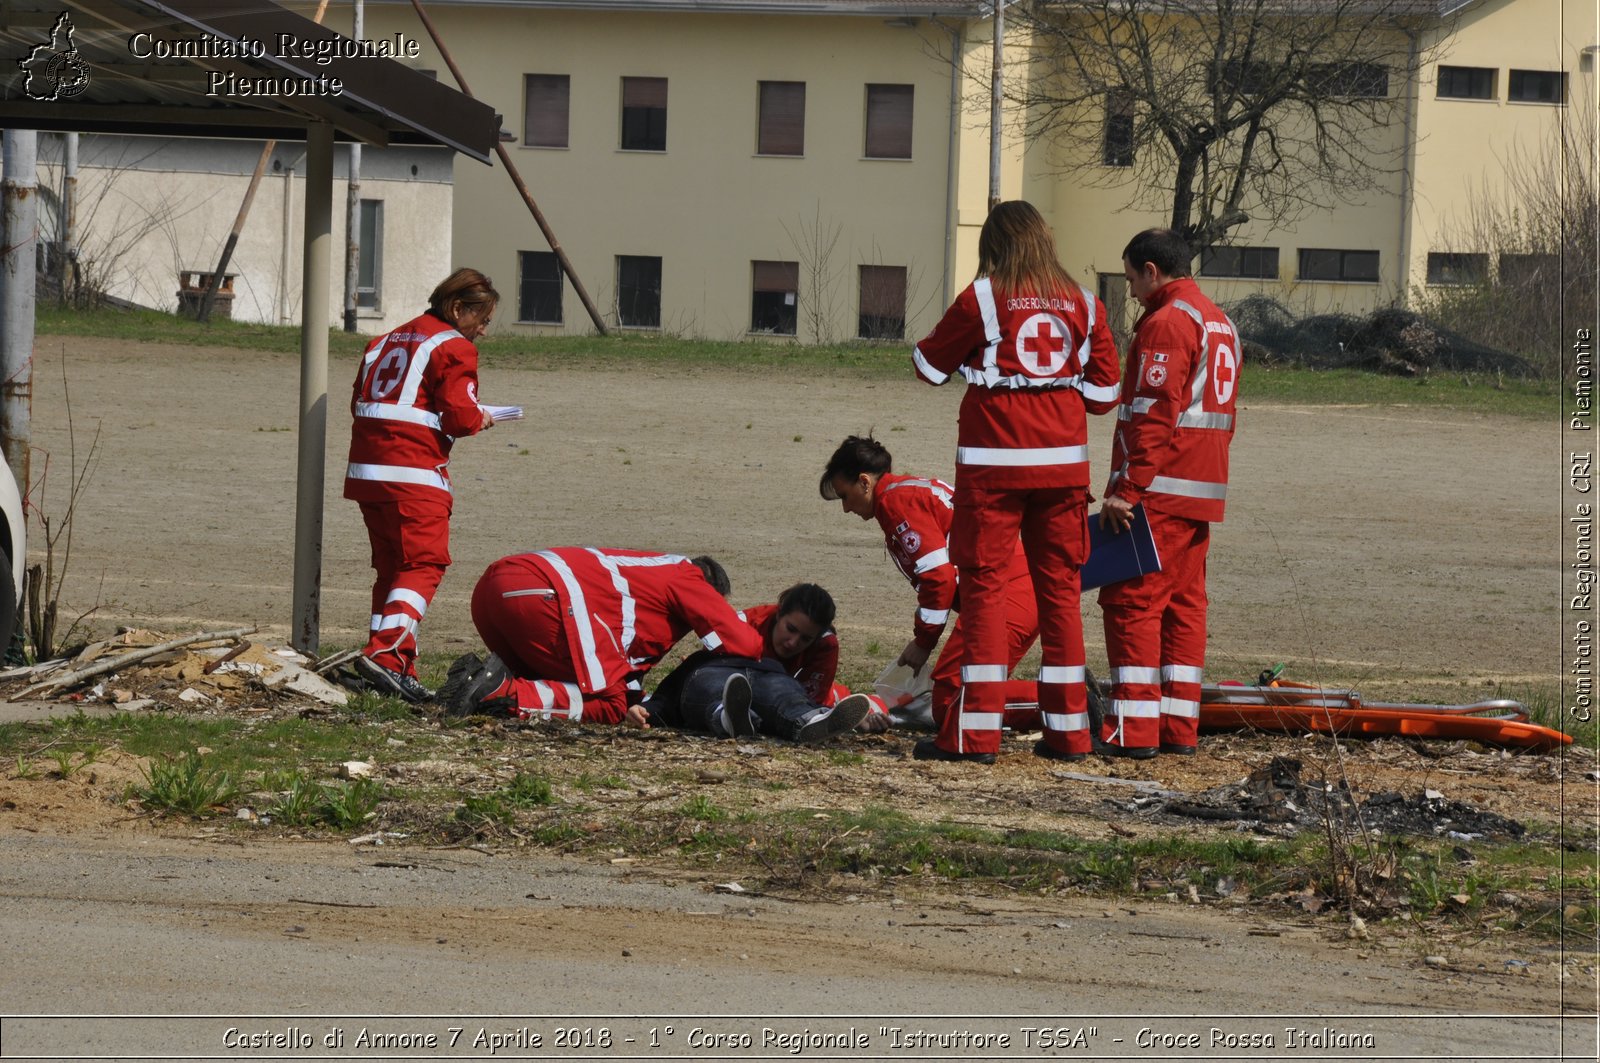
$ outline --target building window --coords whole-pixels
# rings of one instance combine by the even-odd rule
[[[1513,253],[1500,255],[1498,265],[1498,281],[1502,286],[1523,287],[1533,287],[1553,283],[1558,277],[1560,262],[1559,256],[1546,253]]]
[[[763,81],[759,83],[759,121],[757,153],[764,155],[801,156],[804,152],[804,131],[806,84],[802,82]]]
[[[907,271],[906,267],[872,265],[860,266],[858,336],[863,339],[886,340],[900,340],[904,338],[907,288]]]
[[[795,262],[753,261],[753,267],[751,331],[785,335],[796,335],[799,264]]]
[[[1344,63],[1320,64],[1312,68],[1312,82],[1319,91],[1327,96],[1349,98],[1382,98],[1388,96],[1388,82],[1387,69],[1379,63]]]
[[[1379,278],[1379,251],[1371,250],[1299,249],[1298,276],[1303,280],[1347,281],[1358,282],[1377,282]]]
[[[624,327],[647,328],[660,328],[662,258],[647,256],[617,256],[617,311],[619,324]]]
[[[358,233],[359,247],[357,265],[356,305],[358,309],[381,311],[382,290],[383,234],[383,200],[360,199],[358,211]]]
[[[519,251],[519,280],[518,321],[548,324],[561,324],[563,320],[563,276],[557,255],[553,252]]]
[[[866,122],[865,157],[877,159],[911,159],[912,153],[913,85],[867,84],[866,89]]]
[[[1437,71],[1437,98],[1495,99],[1495,69],[1440,65]]]
[[[568,75],[526,74],[525,79],[525,118],[523,140],[524,146],[555,148],[567,148],[569,144],[569,103],[570,79]]]
[[[1114,167],[1127,167],[1133,165],[1134,105],[1133,93],[1117,88],[1106,93],[1106,110],[1103,137],[1103,165]]]
[[[1200,272],[1202,276],[1265,279],[1279,279],[1279,249],[1275,247],[1243,247],[1215,246],[1202,251]]]
[[[1224,63],[1221,73],[1221,89],[1247,97],[1258,97],[1272,87],[1279,69],[1268,63],[1257,61],[1229,60]]]
[[[1559,104],[1565,103],[1566,74],[1558,71],[1533,71],[1512,69],[1509,74],[1508,101]]]
[[[667,96],[667,78],[623,77],[622,82],[622,114],[621,147],[626,150],[653,151],[661,152],[666,150]]]
[[[1488,278],[1488,255],[1479,253],[1453,253],[1431,252],[1427,255],[1426,270],[1427,283],[1431,285],[1476,285],[1485,283]]]

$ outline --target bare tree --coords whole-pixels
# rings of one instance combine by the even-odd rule
[[[1187,236],[1197,253],[1222,240],[1230,229],[1251,220],[1281,224],[1337,199],[1353,202],[1378,187],[1401,165],[1402,139],[1383,132],[1404,120],[1405,87],[1440,36],[1426,32],[1435,5],[1406,0],[1025,0],[1007,11],[1009,21],[1032,37],[1033,53],[1013,66],[1004,91],[1024,111],[1027,136],[1063,144],[1074,180],[1133,185],[1142,207],[1170,206],[1170,225]]]

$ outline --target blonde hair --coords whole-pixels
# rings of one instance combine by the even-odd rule
[[[1070,292],[1078,287],[1077,282],[1059,261],[1052,232],[1036,208],[1026,201],[1018,200],[998,203],[989,214],[980,232],[978,276],[989,278],[996,289],[1013,294],[1048,295],[1055,292]]]
[[[430,297],[430,309],[437,316],[456,324],[450,313],[451,307],[459,303],[464,310],[481,307],[492,309],[497,306],[500,297],[490,278],[475,269],[463,267],[457,269],[436,287]]]

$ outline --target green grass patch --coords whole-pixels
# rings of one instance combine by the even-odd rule
[[[144,772],[144,783],[132,786],[132,792],[147,809],[199,817],[217,812],[240,792],[232,774],[194,751],[182,757],[164,757],[152,760]]]

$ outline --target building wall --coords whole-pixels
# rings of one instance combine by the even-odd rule
[[[81,135],[79,150],[79,204],[77,222],[83,269],[112,296],[168,312],[177,308],[180,270],[213,270],[234,224],[262,148],[262,142],[93,135]],[[359,314],[360,331],[379,333],[415,315],[449,267],[452,206],[450,153],[442,149],[364,149],[360,197],[384,202],[380,307]],[[236,320],[289,325],[299,321],[302,287],[305,192],[304,144],[280,143],[274,151],[258,187],[226,272],[235,274],[232,314]],[[329,299],[337,320],[343,305],[348,149],[336,145],[333,236],[335,249]],[[52,203],[59,195],[62,177],[61,136],[40,134],[39,179]],[[53,209],[44,225],[53,233]]]
[[[908,269],[908,336],[930,327],[944,307],[947,172],[951,121],[949,64],[928,49],[949,46],[948,34],[922,19],[916,27],[893,26],[875,17],[530,9],[448,6],[430,12],[476,95],[494,105],[518,140],[509,152],[608,325],[616,323],[616,255],[658,256],[662,259],[661,330],[696,337],[733,340],[751,334],[752,261],[798,262],[798,340],[846,339],[857,335],[858,269],[863,263]],[[501,168],[457,161],[454,260],[490,273],[508,301],[494,327],[522,332],[590,330],[579,298],[568,290],[560,327],[516,323],[518,251],[547,251],[547,245]],[[869,83],[914,85],[912,159],[864,159],[865,86]],[[762,80],[806,83],[804,156],[757,156],[758,84]],[[623,151],[619,145],[621,79],[636,76],[668,79],[666,151]],[[566,74],[570,79],[569,146],[563,149],[522,145],[525,74]],[[419,31],[410,8],[367,7],[367,36]],[[422,66],[447,70],[424,35]]]

